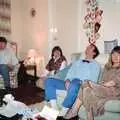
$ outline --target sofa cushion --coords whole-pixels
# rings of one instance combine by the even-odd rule
[[[62,70],[59,71],[53,76],[62,80],[65,80],[66,74],[67,76],[68,71],[72,64],[69,64],[67,67]]]
[[[112,112],[119,112],[120,114],[120,100],[108,100],[110,101],[106,102],[105,107],[105,111]]]
[[[106,62],[107,63],[109,55],[110,54],[102,54],[102,53],[97,57],[94,59],[100,64],[103,69]]]

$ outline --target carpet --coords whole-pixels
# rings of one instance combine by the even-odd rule
[[[17,88],[13,89],[12,94],[13,92],[13,95],[17,101],[19,101],[25,103],[27,105],[29,105],[42,102],[43,100],[44,102],[44,90],[35,86],[30,83],[25,84],[21,85]]]

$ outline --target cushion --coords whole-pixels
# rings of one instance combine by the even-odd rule
[[[53,76],[60,79],[62,80],[65,80],[65,78],[69,69],[70,68],[72,64],[69,64],[67,67],[62,70],[59,71]]]
[[[102,53],[97,57],[96,58],[95,60],[100,64],[103,69],[106,62],[107,63],[109,55],[110,54],[106,54]]]
[[[10,80],[10,84],[11,88],[17,88],[18,86],[17,75],[16,71],[11,71],[10,73],[9,71]],[[0,89],[3,89],[4,87],[4,81],[2,76],[0,74]]]
[[[120,114],[120,100],[108,100],[110,101],[106,102],[105,106],[105,110],[109,112],[119,112]]]

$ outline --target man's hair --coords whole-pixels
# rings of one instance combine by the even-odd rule
[[[94,52],[97,53],[93,56],[94,60],[100,53],[96,45],[92,44],[90,45],[94,46]]]
[[[7,39],[4,37],[0,37],[0,42],[2,42],[7,43]]]

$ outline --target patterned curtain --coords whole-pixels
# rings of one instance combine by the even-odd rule
[[[103,10],[100,9],[98,0],[85,0],[86,8],[86,14],[84,18],[84,22],[83,26],[85,30],[86,35],[88,39],[89,43],[94,44],[96,43],[96,40],[98,40],[100,36],[99,31],[99,30],[101,26],[101,22],[102,18]]]
[[[0,36],[4,36],[5,37],[9,40],[10,40],[11,34],[11,4],[10,0],[0,0]]]

